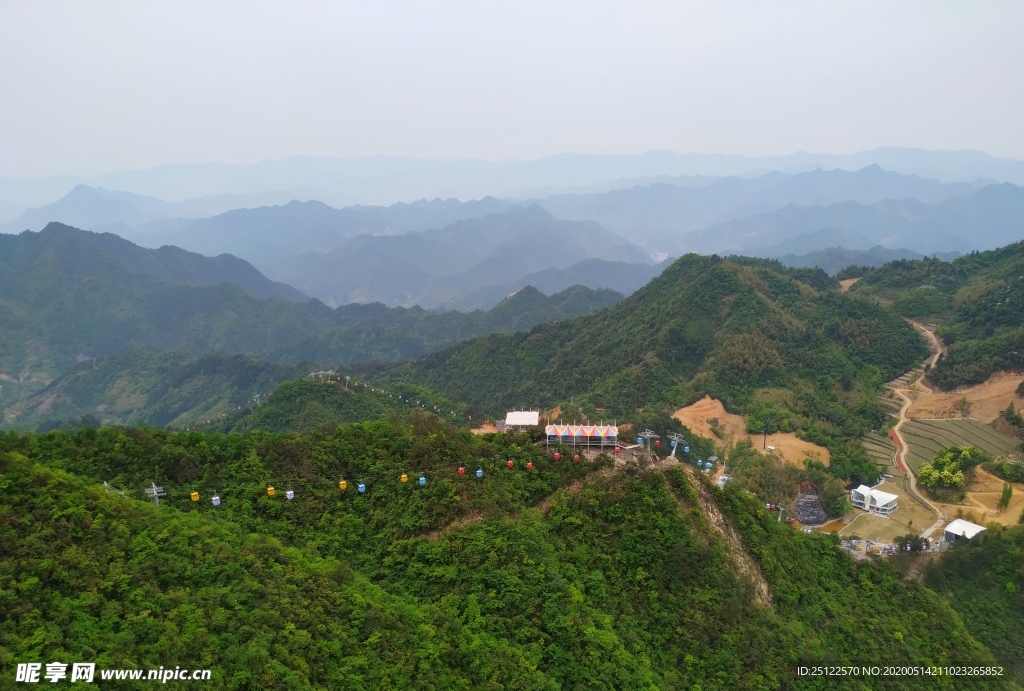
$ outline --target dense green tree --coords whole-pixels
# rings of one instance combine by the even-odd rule
[[[994,250],[975,252],[948,263],[932,258],[917,261],[903,260],[890,263],[868,272],[850,289],[853,294],[892,301],[891,308],[904,316],[931,321],[938,325],[936,332],[947,344],[949,350],[927,377],[944,390],[983,382],[996,371],[1024,371],[1024,265],[1024,241]]]
[[[795,679],[796,664],[996,664],[943,599],[919,585],[907,585],[885,564],[854,564],[832,536],[805,535],[777,522],[738,486],[720,490],[695,484],[681,469],[610,472],[610,460],[556,463],[520,435],[473,436],[421,411],[400,422],[359,423],[302,434],[254,432],[246,436],[113,428],[0,435],[0,634],[0,665],[39,659],[95,660],[105,667],[151,667],[183,664],[212,668],[221,688],[780,688],[863,688],[864,679]],[[135,497],[153,480],[168,490],[160,508]],[[1014,688],[1010,678],[977,678],[977,688]],[[771,604],[758,604],[753,580],[765,578]],[[906,678],[871,680],[883,688],[915,688]],[[366,495],[337,487],[341,476],[368,486]],[[484,478],[456,474],[457,463],[484,469]],[[398,481],[402,472],[428,477],[426,486]],[[754,566],[738,571],[736,558],[746,552]],[[956,688],[955,679],[934,679],[936,688]],[[123,497],[97,483],[101,479],[128,492]],[[208,504],[213,487],[222,499],[220,507]],[[269,498],[267,482],[280,490]]]

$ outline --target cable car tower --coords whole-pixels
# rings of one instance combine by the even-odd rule
[[[145,492],[154,502],[158,507],[160,497],[166,496],[166,492],[163,486],[156,486],[155,483],[151,483],[151,488],[145,488]]]
[[[672,452],[671,450],[670,458],[676,458],[676,451],[681,445],[686,447],[687,443],[682,436],[677,433],[673,433],[666,436],[671,440]]]
[[[649,466],[652,462],[651,457],[651,450],[652,440],[660,439],[660,436],[651,430],[646,429],[639,435],[644,441],[644,446],[646,453],[646,459]]]

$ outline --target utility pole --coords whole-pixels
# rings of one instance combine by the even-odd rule
[[[764,418],[762,421],[764,438],[763,448],[765,451],[767,447],[766,440],[768,431],[768,427],[770,418]]]

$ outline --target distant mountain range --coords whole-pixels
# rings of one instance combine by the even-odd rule
[[[453,200],[400,204],[389,207],[351,207],[338,210],[317,202],[293,202],[285,206],[233,211],[210,219],[162,221],[120,231],[145,245],[154,246],[170,243],[209,255],[230,249],[275,279],[290,284],[332,306],[360,302],[466,309],[491,307],[507,295],[530,284],[526,277],[548,269],[563,270],[583,260],[596,259],[637,265],[634,275],[650,277],[650,257],[644,250],[593,222],[560,221],[538,206],[525,206],[490,198],[464,203]],[[600,274],[577,271],[581,284],[596,288],[609,286]],[[634,290],[643,284],[634,279],[619,283]]]
[[[572,286],[582,285],[595,289],[609,289],[624,295],[630,295],[658,275],[671,263],[672,259],[667,259],[658,264],[634,263],[596,259],[586,259],[563,269],[557,268],[547,268],[519,278],[512,285],[481,287],[470,294],[451,299],[443,307],[460,310],[462,302],[483,305],[492,304],[517,290],[518,285],[532,286],[549,295],[563,291]]]
[[[862,251],[878,246],[924,255],[979,250],[1003,245],[1024,236],[1023,189],[1009,184],[947,183],[889,171],[873,165],[854,171],[817,169],[797,174],[774,172],[750,178],[679,177],[680,185],[661,183],[596,193],[562,194],[530,202],[486,197],[478,201],[436,200],[386,206],[356,206],[337,209],[316,200],[232,211],[210,217],[144,220],[181,207],[153,198],[80,186],[55,204],[30,214],[37,224],[49,215],[101,221],[94,229],[106,229],[147,247],[172,245],[210,256],[229,253],[247,260],[272,279],[286,283],[333,306],[359,301],[449,309],[487,309],[518,289],[540,282],[560,290],[576,282],[593,288],[610,287],[628,295],[656,272],[649,266],[655,261],[689,252],[785,257],[834,248]],[[581,264],[592,260],[616,265]]]
[[[706,227],[682,236],[678,246],[681,251],[750,254],[762,256],[776,256],[840,246],[850,249],[867,249],[878,244],[891,248],[906,248],[929,255],[935,252],[985,250],[1015,242],[1024,237],[1024,189],[1008,184],[986,186],[969,194],[929,204],[912,199],[886,200],[868,205],[850,201],[824,206],[803,207],[791,206],[772,212]]]
[[[282,206],[238,209],[206,219],[172,219],[145,224],[134,228],[111,229],[144,246],[171,244],[209,255],[231,252],[250,261],[268,273],[274,273],[284,258],[307,252],[329,251],[338,247],[347,239],[359,235],[397,235],[446,226],[457,221],[518,208],[516,204],[491,198],[463,203],[453,199],[426,201],[382,207],[350,207],[336,209],[317,201],[300,202],[294,201]]]
[[[438,312],[371,305],[347,305],[334,310],[315,300],[307,300],[294,288],[269,281],[250,265],[235,257],[206,258],[169,247],[148,251],[113,235],[88,232],[53,223],[41,232],[0,236],[0,408],[8,408],[81,363],[135,348],[184,351],[197,356],[217,350],[253,354],[275,362],[293,363],[313,361],[335,364],[365,361],[394,361],[416,357],[478,335],[529,328],[541,322],[589,313],[620,301],[621,294],[576,286],[549,297],[532,288],[519,291],[488,312]]]
[[[559,218],[596,220],[609,229],[647,248],[677,254],[683,251],[715,251],[709,243],[707,247],[692,239],[701,235],[687,235],[704,228],[713,236],[721,224],[734,220],[750,218],[789,207],[808,208],[852,201],[861,204],[872,204],[885,200],[914,199],[926,204],[975,193],[978,188],[966,183],[943,183],[884,170],[877,166],[870,166],[854,172],[842,170],[819,170],[793,175],[774,172],[751,178],[729,178],[701,187],[678,187],[667,183],[607,192],[602,194],[558,195],[536,201]]]
[[[208,217],[245,207],[255,207],[281,204],[298,199],[311,199],[314,195],[309,190],[298,188],[286,191],[236,195],[225,194],[176,202],[170,202],[154,197],[79,184],[54,202],[39,207],[27,209],[16,218],[0,225],[0,232],[20,232],[24,230],[40,230],[53,221],[91,230],[127,228],[159,220],[180,218],[185,219]]]
[[[665,176],[752,176],[772,170],[799,174],[816,168],[857,170],[875,163],[890,171],[950,182],[973,182],[980,179],[1024,185],[1024,161],[994,157],[979,151],[930,151],[908,148],[887,147],[846,155],[799,153],[782,156],[755,157],[715,154],[680,154],[664,150],[632,155],[561,154],[530,161],[459,159],[432,160],[403,157],[321,158],[300,156],[242,165],[212,164],[168,164],[144,170],[120,171],[83,178],[68,176],[30,180],[0,179],[0,220],[14,219],[27,208],[43,206],[61,197],[79,183],[174,201],[226,195],[280,194],[287,190],[304,190],[307,195],[295,194],[288,198],[318,199],[335,207],[357,204],[391,204],[398,201],[440,198],[478,199],[487,196],[509,196],[513,191],[536,188],[553,190],[604,184],[610,181]]]
[[[904,249],[890,249],[877,245],[866,250],[852,250],[839,247],[831,247],[799,255],[789,254],[773,257],[786,266],[796,268],[820,268],[833,277],[844,269],[852,267],[878,267],[890,261],[924,259],[925,255]],[[956,252],[938,253],[935,256],[944,261],[951,261],[960,255]]]
[[[289,258],[273,275],[334,304],[381,301],[388,304],[477,308],[488,308],[496,302],[493,290],[510,292],[526,286],[525,277],[546,269],[565,269],[585,259],[618,260],[639,265],[650,260],[647,254],[640,248],[591,221],[582,222],[560,221],[539,207],[533,206],[461,221],[436,230],[389,237],[358,235],[330,252],[301,255]]]

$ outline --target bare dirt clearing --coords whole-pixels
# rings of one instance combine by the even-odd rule
[[[1024,484],[1013,482],[1013,492],[1009,506],[1000,513],[996,507],[1002,491],[1004,481],[978,466],[974,471],[974,480],[967,489],[965,501],[961,504],[944,504],[940,505],[951,519],[961,514],[966,518],[982,525],[992,522],[997,522],[1004,525],[1016,525],[1024,511]]]
[[[818,532],[827,533],[834,533],[838,532],[844,528],[846,524],[845,520],[840,519],[838,520],[834,520],[827,524],[818,528]]]
[[[984,383],[969,387],[962,387],[948,393],[915,391],[911,405],[907,412],[907,417],[918,419],[951,418],[965,417],[954,406],[965,398],[970,407],[969,417],[985,423],[992,423],[1001,411],[1011,403],[1018,409],[1024,406],[1024,399],[1014,392],[1024,379],[1024,375],[1018,373],[996,372]]]
[[[673,417],[698,435],[733,443],[746,439],[751,439],[758,450],[763,447],[763,434],[751,434],[746,431],[746,422],[742,416],[728,413],[721,402],[708,396],[697,402],[674,412]],[[830,460],[830,454],[827,448],[800,439],[793,433],[774,433],[767,436],[767,445],[776,447],[775,455],[785,462],[803,468],[803,460],[808,458],[818,460],[827,464]],[[715,434],[711,424],[713,419],[717,419],[722,438]]]
[[[490,433],[497,433],[498,431],[497,427],[493,424],[488,422],[476,428],[472,428],[471,432],[478,435]]]
[[[841,292],[847,292],[853,284],[861,280],[861,277],[852,278],[844,279],[840,280]]]

